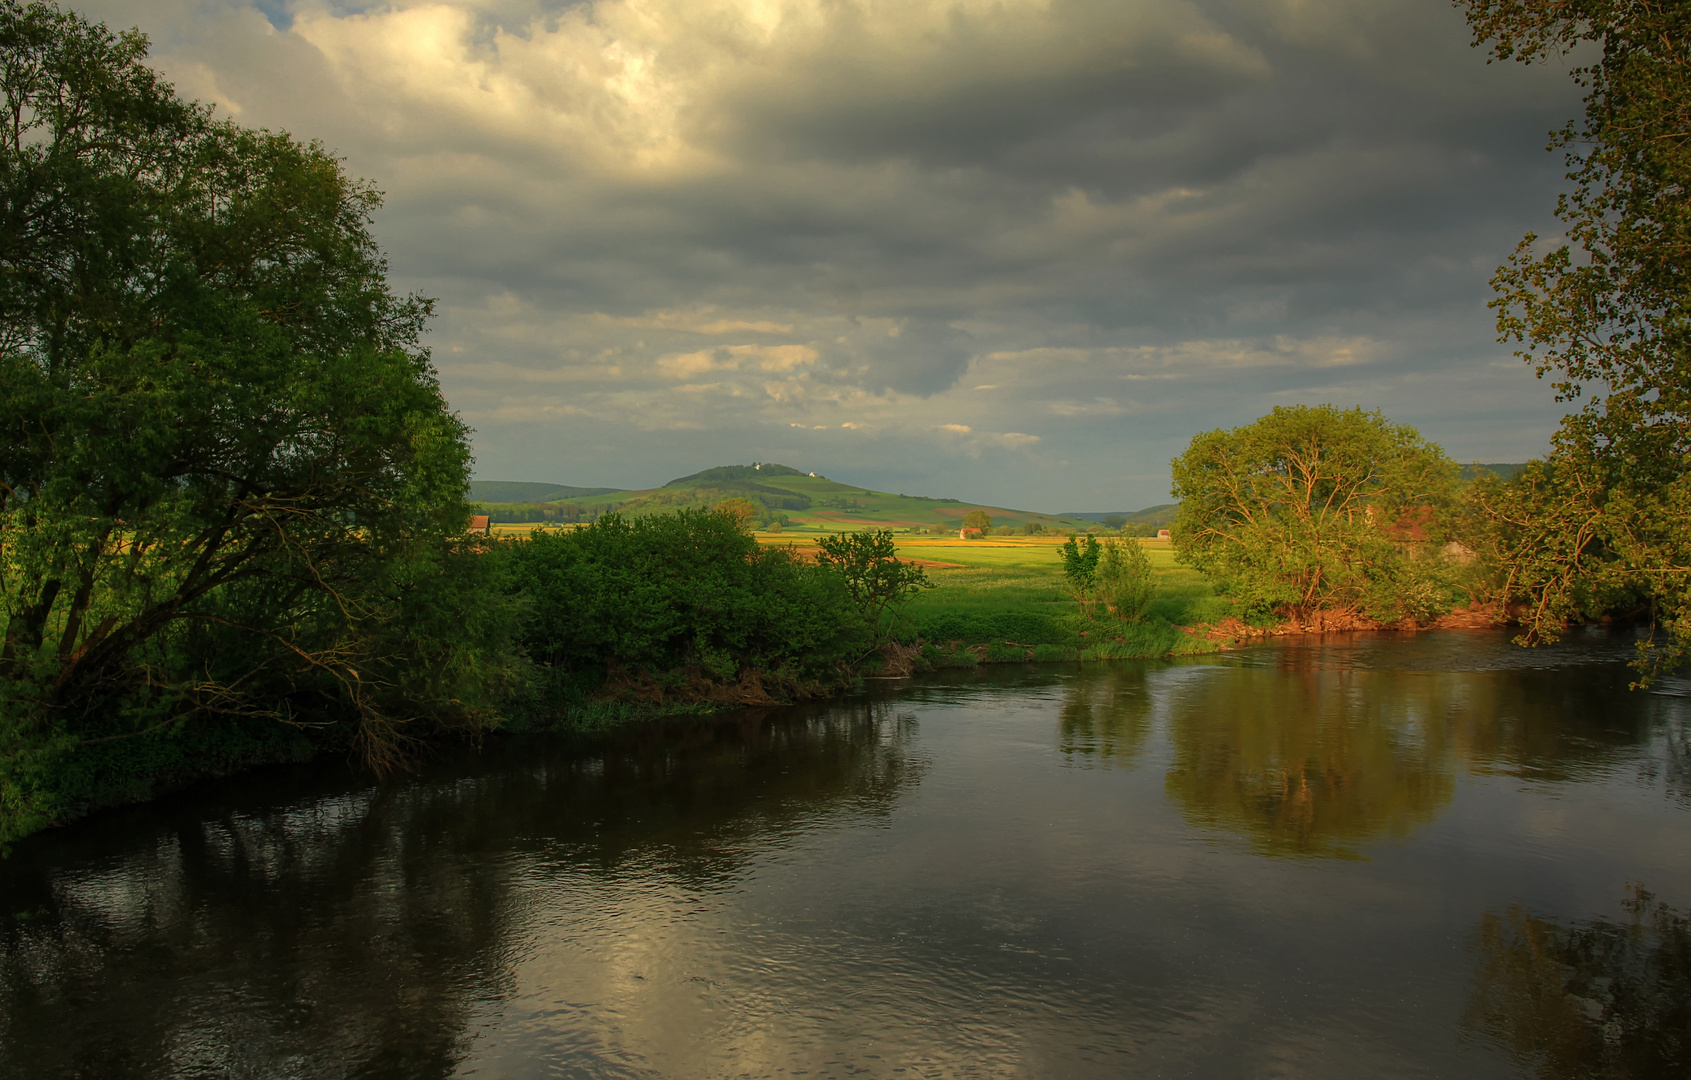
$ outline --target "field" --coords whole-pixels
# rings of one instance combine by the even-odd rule
[[[1155,656],[1213,650],[1209,641],[1183,633],[1180,627],[1217,622],[1229,613],[1227,605],[1198,573],[1176,564],[1171,544],[1165,540],[1124,540],[1142,544],[1158,577],[1157,594],[1142,622],[1130,625],[1111,620],[1099,609],[1091,618],[1081,615],[1077,602],[1065,591],[1057,549],[1061,536],[1001,537],[964,541],[954,537],[896,536],[898,556],[923,567],[936,587],[921,593],[907,606],[898,636],[944,645],[953,653],[966,648],[976,660],[1068,659]],[[789,547],[806,556],[814,555],[817,529],[756,533],[759,544]],[[531,524],[494,524],[494,535],[523,536],[538,527]]]
[[[948,538],[898,537],[899,556],[924,565],[937,587],[921,594],[905,609],[909,624],[905,634],[949,646],[975,647],[978,658],[999,660],[1104,658],[1209,651],[1210,642],[1184,634],[1177,626],[1217,621],[1228,612],[1225,605],[1198,573],[1177,565],[1169,541],[1140,540],[1158,576],[1158,593],[1144,622],[1128,626],[1110,619],[1099,610],[1091,620],[1080,614],[1078,604],[1065,592],[1055,537],[999,538],[965,541]],[[793,543],[785,534],[759,534],[761,543]]]

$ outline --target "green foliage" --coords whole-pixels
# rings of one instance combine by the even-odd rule
[[[804,510],[811,505],[811,498],[801,492],[773,486],[757,481],[785,477],[797,477],[805,475],[798,470],[775,464],[738,466],[720,466],[673,480],[663,486],[667,489],[680,489],[683,496],[688,489],[697,489],[702,499],[718,499],[739,496],[748,498],[770,509]],[[653,505],[664,504],[659,498]]]
[[[900,609],[922,591],[935,587],[921,567],[898,559],[892,532],[888,530],[871,530],[857,533],[842,533],[819,538],[818,565],[838,576],[869,633],[872,647],[877,647],[892,635]]]
[[[984,510],[976,509],[968,512],[962,520],[962,527],[972,529],[978,529],[985,533],[993,528],[993,519]]]
[[[720,501],[713,508],[713,512],[729,517],[741,531],[750,531],[759,514],[759,507],[748,499],[741,497],[735,497]]]
[[[7,100],[0,127],[0,680],[6,696],[0,726],[0,836],[99,796],[71,791],[95,747],[156,745],[161,735],[216,744],[218,731],[277,724],[294,731],[348,726],[368,761],[394,764],[414,720],[474,730],[493,721],[491,702],[510,675],[499,606],[478,607],[460,585],[477,577],[476,560],[458,547],[466,519],[467,432],[445,404],[418,338],[430,303],[392,294],[368,224],[379,197],[319,147],[213,120],[207,110],[183,102],[142,63],[147,42],[136,33],[119,36],[50,7],[0,0],[0,83]]]
[[[1068,590],[1079,604],[1083,612],[1090,612],[1102,550],[1096,538],[1089,534],[1079,538],[1071,532],[1065,542],[1056,549],[1062,564],[1063,577]]]
[[[1500,340],[1513,341],[1541,378],[1550,375],[1562,400],[1588,399],[1585,407],[1562,423],[1548,461],[1523,473],[1507,490],[1490,489],[1479,504],[1492,521],[1488,542],[1501,574],[1502,599],[1524,602],[1526,642],[1555,640],[1565,618],[1595,613],[1607,604],[1633,605],[1641,596],[1661,613],[1669,639],[1647,645],[1639,662],[1645,674],[1691,657],[1691,590],[1685,580],[1691,559],[1691,397],[1691,144],[1691,9],[1683,4],[1634,3],[1617,0],[1467,0],[1474,36],[1498,58],[1536,62],[1589,42],[1599,47],[1598,59],[1571,72],[1586,92],[1584,121],[1566,125],[1552,145],[1567,148],[1571,189],[1556,206],[1568,242],[1547,248],[1529,234],[1493,279]]]
[[[476,508],[489,515],[494,523],[571,524],[593,520],[601,511],[570,502],[524,503],[483,503]]]
[[[1154,572],[1142,546],[1133,540],[1122,541],[1108,539],[1103,543],[1094,578],[1097,597],[1114,618],[1127,622],[1138,622],[1144,615],[1155,594]]]
[[[800,560],[789,549],[761,547],[726,515],[693,511],[631,519],[609,514],[589,526],[561,532],[542,532],[498,547],[505,595],[520,597],[527,611],[520,644],[539,672],[539,697],[532,708],[549,713],[579,703],[617,671],[648,684],[677,690],[691,676],[723,685],[753,671],[793,682],[838,674],[838,664],[861,652],[866,640],[841,577]]]
[[[1520,640],[1527,645],[1558,638],[1565,622],[1593,618],[1609,613],[1641,613],[1658,604],[1665,608],[1668,633],[1676,637],[1691,632],[1684,619],[1687,583],[1672,569],[1677,552],[1691,548],[1691,495],[1684,480],[1661,492],[1642,492],[1632,485],[1612,482],[1602,459],[1579,441],[1570,441],[1545,461],[1530,462],[1510,481],[1480,476],[1471,488],[1466,501],[1472,516],[1463,536],[1479,557],[1483,601],[1513,605],[1523,628]]]
[[[1274,614],[1299,620],[1359,614],[1384,621],[1428,617],[1448,609],[1450,588],[1434,547],[1445,539],[1456,485],[1456,466],[1409,426],[1389,424],[1377,411],[1281,406],[1251,425],[1196,435],[1187,452],[1173,462],[1174,494],[1183,501],[1173,531],[1178,558],[1211,577],[1247,617]]]
[[[960,605],[955,607],[937,607],[923,610],[914,616],[916,627],[922,637],[934,641],[976,643],[1006,640],[1025,643],[1073,643],[1075,638],[1059,611],[1021,609],[984,605]]]

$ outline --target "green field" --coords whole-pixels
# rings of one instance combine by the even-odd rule
[[[1178,566],[1167,540],[1128,541],[1143,543],[1159,579],[1159,591],[1145,618],[1134,625],[1118,622],[1099,610],[1088,618],[1065,590],[1056,549],[1067,532],[1099,527],[1094,521],[917,495],[881,492],[776,465],[717,467],[652,489],[579,494],[583,489],[526,508],[555,508],[545,520],[523,519],[494,503],[484,504],[494,517],[496,534],[511,535],[554,524],[565,527],[610,511],[633,517],[710,507],[727,498],[749,498],[766,513],[786,516],[782,529],[758,531],[760,544],[793,546],[809,555],[818,535],[867,529],[894,529],[900,557],[921,562],[937,587],[922,593],[907,607],[899,635],[940,645],[947,654],[970,662],[1144,657],[1213,650],[1218,645],[1180,629],[1220,621],[1229,609],[1197,572]],[[953,533],[970,510],[984,509],[997,525],[1022,531],[1033,522],[1047,533],[962,540]],[[480,489],[489,494],[523,489],[519,485],[486,483]]]
[[[937,587],[920,594],[906,609],[908,634],[956,651],[956,646],[973,649],[977,658],[992,660],[1063,660],[1158,656],[1214,650],[1215,643],[1183,633],[1178,627],[1216,622],[1229,611],[1199,574],[1176,564],[1168,541],[1141,541],[1159,577],[1158,595],[1144,621],[1129,626],[1109,618],[1100,610],[1088,620],[1064,589],[1056,538],[995,538],[973,541],[911,537],[898,539],[899,556],[929,565],[926,571]],[[759,539],[767,543],[789,542],[785,536],[764,534]]]
[[[1060,660],[1141,657],[1214,651],[1216,644],[1184,633],[1179,627],[1212,624],[1230,614],[1230,609],[1199,573],[1176,564],[1171,544],[1165,540],[1140,540],[1158,576],[1158,590],[1145,619],[1133,626],[1110,619],[1099,609],[1088,619],[1065,590],[1057,553],[1060,537],[998,537],[967,541],[939,537],[899,536],[896,543],[900,557],[921,563],[936,587],[921,593],[906,607],[900,637],[971,649],[978,660]],[[814,554],[814,532],[757,532],[761,545],[793,547],[802,554]],[[495,535],[522,536],[535,529],[535,525],[495,525]]]

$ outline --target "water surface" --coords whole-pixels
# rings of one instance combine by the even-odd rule
[[[340,766],[276,771],[112,813],[23,842],[0,867],[0,1074],[11,1076],[984,1076],[1685,1076],[1691,1036],[1691,743],[1691,686],[1669,679],[1650,693],[1628,692],[1627,642],[1599,635],[1528,653],[1495,634],[1317,638],[1189,662],[1005,668],[927,677],[822,705],[659,724],[592,740],[494,745],[379,788]]]

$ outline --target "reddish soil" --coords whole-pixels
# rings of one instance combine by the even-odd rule
[[[1294,635],[1369,630],[1415,631],[1433,629],[1484,629],[1502,625],[1508,621],[1493,608],[1478,604],[1468,606],[1426,623],[1411,619],[1390,623],[1383,623],[1357,614],[1341,613],[1317,613],[1314,618],[1304,621],[1291,621],[1270,627],[1253,627],[1229,616],[1215,624],[1179,627],[1184,633],[1219,642],[1234,643],[1257,639]]]

